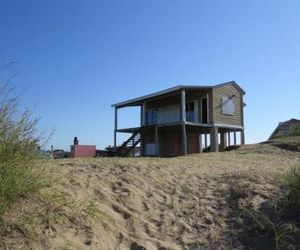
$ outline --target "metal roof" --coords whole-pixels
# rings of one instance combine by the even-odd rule
[[[180,85],[150,94],[142,96],[137,98],[129,99],[129,100],[117,103],[110,105],[113,107],[121,107],[139,105],[144,101],[151,99],[155,97],[174,92],[176,92],[183,89],[192,90],[204,90],[216,88],[231,84],[235,85],[237,88],[241,90],[244,95],[245,93],[245,92],[239,85],[234,82],[236,81],[231,81],[229,82],[228,82],[216,85],[209,86],[193,85]]]

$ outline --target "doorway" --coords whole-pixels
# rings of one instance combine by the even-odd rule
[[[207,97],[203,97],[202,99],[201,97],[201,117],[200,115],[201,119],[201,123],[207,124],[208,122],[208,99]]]

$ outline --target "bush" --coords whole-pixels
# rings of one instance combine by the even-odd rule
[[[16,201],[38,191],[42,185],[40,180],[41,170],[37,165],[36,156],[37,147],[39,141],[36,128],[37,120],[31,118],[30,112],[21,110],[18,99],[15,97],[13,89],[5,85],[0,85],[0,225],[4,214]]]
[[[298,125],[294,125],[296,126],[293,126],[289,134],[291,136],[300,136],[300,126]]]
[[[300,209],[300,167],[296,167],[298,168],[295,168],[287,174],[286,182],[288,190],[288,200],[290,204]]]

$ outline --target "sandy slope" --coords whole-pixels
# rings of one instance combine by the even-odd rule
[[[53,168],[52,173],[58,177],[55,188],[64,194],[70,206],[63,215],[67,218],[63,223],[52,224],[42,231],[42,236],[38,241],[10,240],[11,246],[16,247],[24,244],[35,249],[160,249],[244,249],[243,245],[236,236],[234,227],[234,219],[229,203],[231,189],[239,185],[251,187],[251,197],[254,207],[277,195],[279,191],[278,180],[282,174],[292,167],[300,163],[299,154],[265,145],[245,146],[245,147],[236,151],[220,153],[213,153],[166,159],[148,158],[106,158],[53,160],[48,163]],[[72,207],[80,207],[92,216],[78,213],[71,214]],[[94,205],[88,206],[89,202]]]

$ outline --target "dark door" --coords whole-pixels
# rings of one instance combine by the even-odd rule
[[[207,104],[208,99],[206,98],[202,98],[202,104],[201,102],[202,106],[201,104],[202,110],[201,109],[202,118],[201,116],[202,120],[202,124],[203,123],[207,124],[208,122],[208,102]]]

